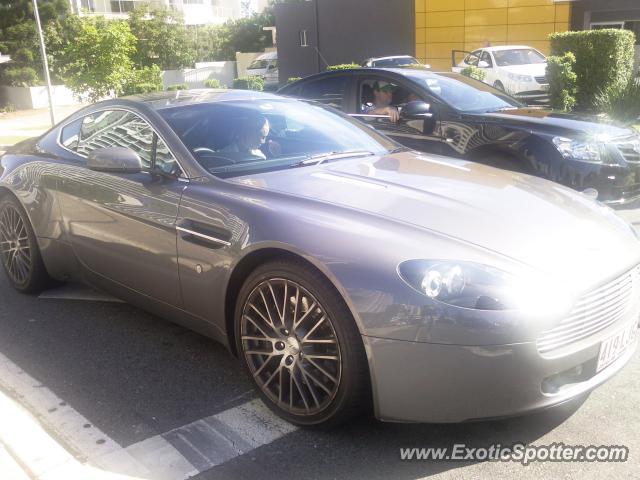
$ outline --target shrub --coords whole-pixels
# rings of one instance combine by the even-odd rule
[[[576,59],[572,52],[567,52],[561,56],[551,56],[547,58],[547,64],[546,75],[550,85],[549,93],[551,106],[556,109],[565,110],[572,110],[576,103],[577,76],[574,70]]]
[[[631,78],[626,85],[620,88],[611,88],[598,94],[596,98],[596,106],[610,118],[626,124],[636,122],[640,116],[640,80]]]
[[[461,70],[461,74],[474,79],[481,81],[483,81],[486,75],[486,71],[485,70],[475,66],[469,66]]]
[[[169,85],[166,90],[169,91],[188,90],[189,88],[188,84],[184,83],[180,84],[177,84]]]
[[[575,56],[575,65],[573,69],[577,77],[576,90],[576,108],[587,110],[595,108],[597,95],[610,89],[617,90],[626,86],[633,71],[634,57],[635,35],[630,31],[619,29],[586,30],[585,31],[554,33],[550,35],[552,56],[560,56],[571,51]]]
[[[143,94],[162,90],[162,81],[160,68],[156,65],[133,70],[123,87],[123,95]]]
[[[361,65],[351,62],[353,63],[339,64],[335,65],[327,66],[326,70],[329,71],[341,70],[348,69],[357,68],[361,68]]]
[[[3,74],[3,80],[11,86],[28,87],[38,85],[39,77],[35,69],[28,67],[7,67]]]
[[[287,80],[286,84],[289,84],[297,81],[302,79],[302,77],[291,77]]]
[[[248,76],[234,79],[233,84],[234,89],[250,90],[257,91],[264,91],[264,80],[262,77],[254,76]]]
[[[208,88],[211,88],[218,89],[223,87],[218,79],[209,79],[204,82],[204,86]]]

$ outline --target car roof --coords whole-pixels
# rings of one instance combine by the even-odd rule
[[[359,67],[354,68],[326,71],[308,76],[284,86],[278,92],[287,95],[286,91],[296,86],[310,81],[343,73],[352,75],[365,73],[382,74],[392,74],[392,76],[410,78],[433,78],[440,75],[453,76],[461,75],[450,71],[436,72],[431,70],[402,67]]]
[[[164,91],[145,94],[122,97],[118,100],[130,101],[144,104],[156,110],[180,106],[199,104],[207,104],[234,101],[281,99],[283,98],[273,94],[247,90],[225,89],[192,89],[190,90]]]
[[[277,52],[267,52],[257,56],[254,60],[266,60],[277,59]]]
[[[505,50],[518,49],[534,49],[535,51],[535,48],[527,45],[505,45],[501,46],[497,46],[483,47],[476,50],[497,51]]]
[[[409,55],[393,55],[391,56],[377,57],[373,57],[366,60],[370,61],[374,61],[390,59],[399,58],[414,58],[413,56]]]

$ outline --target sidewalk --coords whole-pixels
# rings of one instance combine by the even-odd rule
[[[45,108],[46,109],[24,110],[0,114],[0,151],[5,150],[7,146],[10,146],[24,139],[40,135],[51,128],[49,109]],[[59,122],[85,105],[72,105],[70,106],[62,106],[56,107],[56,121]]]

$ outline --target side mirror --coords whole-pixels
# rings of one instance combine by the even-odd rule
[[[269,70],[273,70],[277,67],[275,65],[271,64],[266,68]]]
[[[480,60],[478,63],[478,67],[481,68],[489,68],[489,63],[483,60]]]
[[[413,101],[406,104],[402,109],[401,114],[403,118],[408,119],[424,119],[433,117],[433,115],[430,104],[422,101]]]
[[[108,147],[94,150],[90,153],[87,160],[87,165],[90,170],[113,173],[140,173],[143,167],[141,157],[131,149],[124,147]]]

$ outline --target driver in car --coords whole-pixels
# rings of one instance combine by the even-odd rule
[[[393,97],[396,86],[388,82],[376,80],[372,86],[373,96],[373,103],[368,103],[363,105],[362,108],[363,113],[373,115],[388,115],[390,121],[394,123],[399,122],[400,116],[398,109],[392,105]]]
[[[225,147],[219,150],[219,152],[238,154],[228,156],[238,160],[246,160],[267,159],[261,148],[265,143],[270,131],[270,127],[268,119],[259,113],[244,120],[234,134],[232,142]]]

